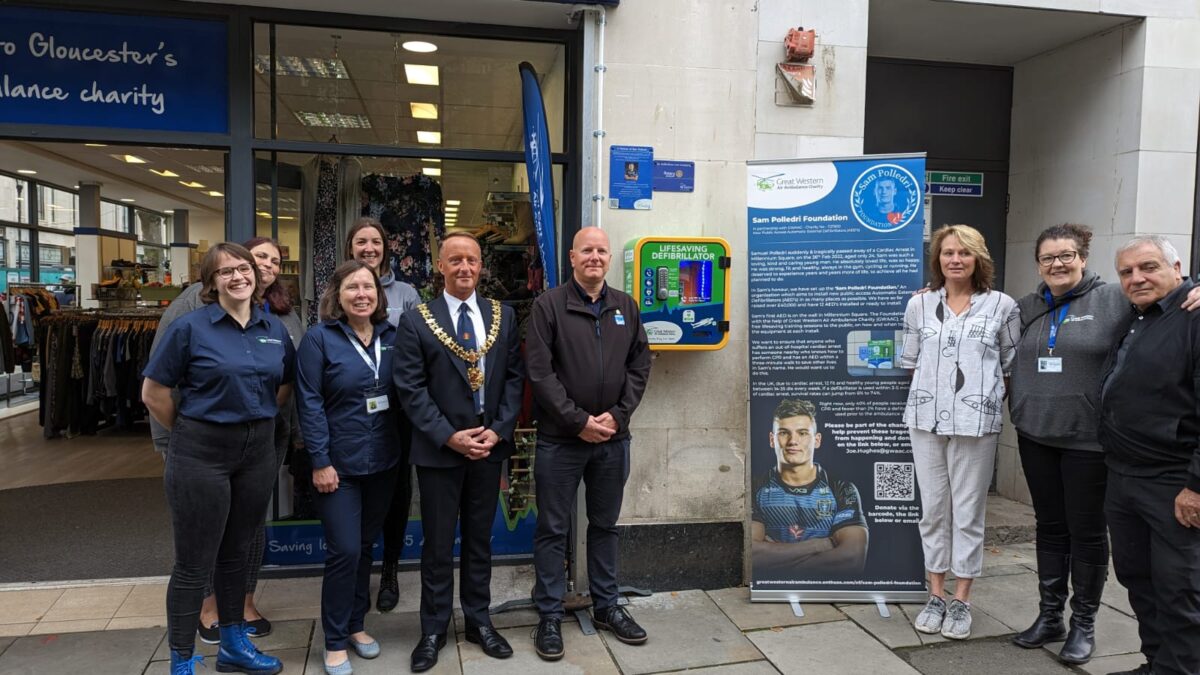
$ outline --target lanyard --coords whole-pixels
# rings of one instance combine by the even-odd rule
[[[1048,354],[1052,356],[1056,343],[1058,331],[1060,326],[1066,318],[1070,302],[1070,294],[1064,297],[1065,301],[1056,312],[1053,297],[1047,289],[1045,296],[1047,302],[1051,309],[1050,314],[1051,319],[1047,342]]]
[[[379,365],[381,357],[381,341],[377,335],[373,341],[375,360],[373,363],[363,348],[360,341],[353,337],[346,335],[359,355],[372,371],[376,386],[379,382]]]

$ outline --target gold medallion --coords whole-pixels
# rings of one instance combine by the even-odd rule
[[[487,353],[496,342],[500,330],[502,308],[500,303],[494,300],[490,300],[492,311],[492,318],[488,333],[483,344],[476,350],[467,350],[460,345],[457,340],[446,333],[439,324],[429,309],[428,304],[422,304],[418,308],[429,329],[439,341],[444,346],[453,354],[467,363],[468,382],[473,392],[481,389],[484,383],[484,373],[478,366],[479,359]]]
[[[484,385],[484,373],[477,367],[473,366],[469,366],[467,370],[468,372],[468,380],[472,391],[477,391]]]

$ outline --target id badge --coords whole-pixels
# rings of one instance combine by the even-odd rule
[[[370,387],[365,391],[366,399],[366,410],[368,414],[376,414],[385,411],[389,409],[389,402],[385,387]]]
[[[1062,373],[1063,371],[1062,357],[1039,357],[1038,362],[1038,373]]]

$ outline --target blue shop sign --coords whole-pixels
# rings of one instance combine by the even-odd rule
[[[694,192],[695,168],[694,162],[656,160],[652,163],[654,167],[653,184],[653,191],[664,192]]]
[[[227,27],[223,21],[172,18],[6,7],[0,9],[0,123],[43,124],[191,132],[227,133],[228,129]]]

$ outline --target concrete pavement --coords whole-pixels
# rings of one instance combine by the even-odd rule
[[[538,659],[529,635],[538,618],[527,609],[496,616],[494,623],[514,646],[515,657],[501,661],[485,657],[477,646],[461,640],[448,644],[434,673],[474,673],[532,675],[536,673],[643,674],[698,670],[711,674],[754,675],[761,673],[883,674],[1044,673],[1107,673],[1141,664],[1135,623],[1123,590],[1111,575],[1098,622],[1098,657],[1083,667],[1070,668],[1053,658],[1059,643],[1037,651],[1013,647],[1007,638],[1033,620],[1036,604],[1033,544],[1016,544],[988,548],[984,576],[974,590],[974,632],[971,640],[955,642],[916,633],[910,626],[919,605],[889,605],[891,618],[882,618],[874,605],[805,604],[800,618],[785,604],[750,604],[746,588],[668,592],[630,600],[630,612],[648,629],[651,638],[645,646],[625,646],[606,633],[585,636],[573,620],[565,624],[566,658],[553,664]],[[163,584],[157,582],[72,588],[11,589],[0,591],[0,673],[37,675],[80,672],[121,675],[167,673]],[[282,658],[286,673],[322,674],[322,635],[319,619],[319,578],[264,581],[257,604],[275,623],[274,633],[258,641],[260,648]],[[382,644],[383,654],[372,662],[352,657],[356,674],[408,673],[409,653],[418,636],[416,573],[401,575],[402,601],[395,613],[369,615],[366,627]],[[496,602],[526,595],[533,581],[530,567],[497,568],[493,587]],[[201,653],[211,656],[216,648],[202,645]],[[205,658],[211,673],[215,667],[213,658]]]

